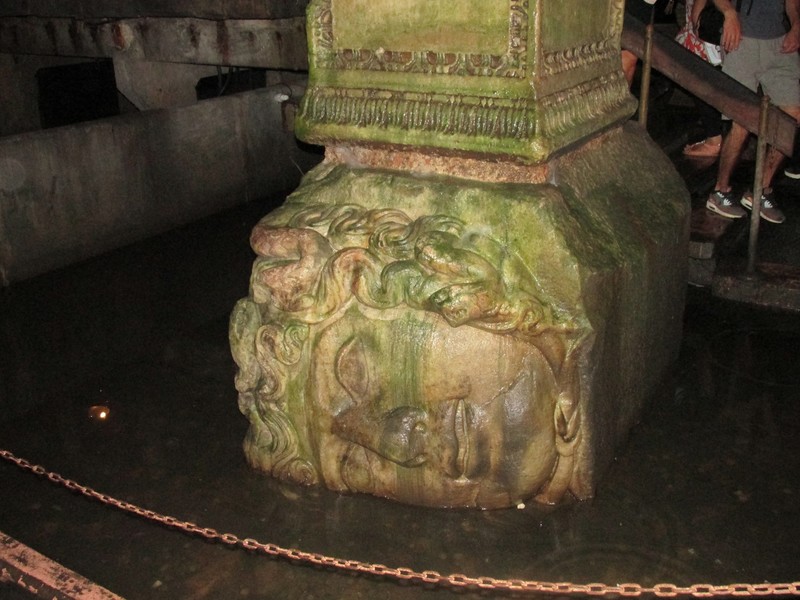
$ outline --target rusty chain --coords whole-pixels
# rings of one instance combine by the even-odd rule
[[[380,564],[337,558],[261,542],[251,538],[243,538],[231,533],[221,533],[210,527],[202,527],[194,523],[158,513],[96,491],[16,456],[9,451],[0,449],[0,457],[22,468],[89,498],[119,509],[182,531],[231,546],[235,546],[296,562],[373,575],[421,584],[432,584],[452,587],[502,591],[599,596],[614,595],[633,597],[648,595],[670,598],[680,596],[704,597],[739,596],[800,595],[800,582],[751,584],[739,583],[720,585],[700,583],[682,587],[671,583],[661,583],[651,586],[644,586],[637,583],[619,583],[614,585],[601,583],[578,584],[567,582],[549,582],[515,579],[503,579],[485,576],[473,577],[456,573],[445,575],[433,570],[418,571],[404,567],[390,567]]]

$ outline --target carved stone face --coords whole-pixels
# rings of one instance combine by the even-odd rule
[[[534,494],[551,476],[557,462],[554,415],[557,394],[552,370],[536,347],[507,335],[498,335],[469,326],[453,327],[437,314],[420,311],[374,311],[354,305],[346,315],[320,332],[313,346],[312,366],[307,397],[314,400],[308,404],[309,433],[325,484],[336,490],[369,493],[405,502],[435,506],[476,506],[488,508],[511,505]]]

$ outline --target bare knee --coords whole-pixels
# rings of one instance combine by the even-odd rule
[[[622,50],[621,55],[623,73],[629,86],[631,85],[635,73],[637,61],[638,59],[636,55],[627,50]]]

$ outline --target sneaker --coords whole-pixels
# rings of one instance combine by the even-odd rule
[[[800,164],[797,165],[793,164],[789,164],[784,170],[784,175],[789,178],[794,179],[800,179]]]
[[[727,218],[737,219],[743,217],[746,213],[735,201],[735,197],[732,191],[726,191],[714,190],[709,196],[706,203],[706,208],[711,211]]]
[[[785,216],[775,202],[772,190],[762,192],[761,199],[760,216],[767,221],[778,224],[785,222]],[[752,192],[746,192],[741,199],[741,204],[749,210],[752,210],[753,200]]]

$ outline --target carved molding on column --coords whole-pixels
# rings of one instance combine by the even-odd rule
[[[314,26],[311,34],[316,42],[317,51],[314,60],[314,66],[318,68],[332,68],[344,70],[367,70],[417,73],[524,78],[527,74],[528,0],[509,0],[508,35],[506,52],[502,54],[447,52],[421,49],[411,50],[404,48],[337,48],[334,43],[332,0],[322,0],[311,17],[311,22]]]

